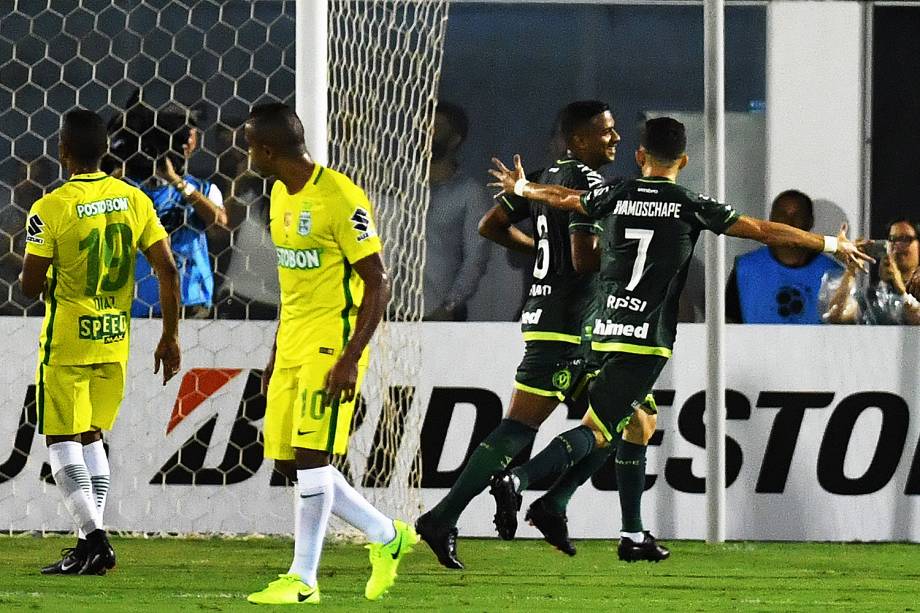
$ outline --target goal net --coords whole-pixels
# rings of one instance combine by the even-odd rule
[[[376,208],[376,216],[393,290],[386,321],[376,334],[372,361],[362,394],[368,407],[367,420],[377,425],[372,438],[355,437],[349,455],[351,465],[363,474],[360,484],[368,498],[380,509],[397,516],[415,517],[419,506],[417,492],[420,476],[418,449],[422,415],[415,398],[421,363],[421,342],[417,327],[399,323],[422,321],[422,282],[425,247],[425,216],[429,201],[428,170],[448,3],[442,0],[334,1],[329,4],[329,125],[331,164],[367,190]]]
[[[292,525],[289,488],[262,458],[261,422],[266,407],[258,383],[273,340],[278,301],[275,254],[267,229],[269,184],[249,171],[239,129],[253,104],[272,99],[294,104],[294,49],[297,29],[294,0],[268,2],[147,0],[124,4],[98,0],[15,0],[0,19],[0,333],[6,341],[5,366],[0,372],[0,398],[9,409],[0,416],[0,530],[70,530],[70,521],[52,484],[44,442],[36,430],[34,371],[43,304],[25,298],[16,283],[25,243],[25,218],[32,203],[65,180],[57,161],[57,134],[63,113],[77,106],[96,111],[110,124],[117,168],[134,153],[143,167],[145,135],[160,130],[171,141],[196,126],[199,147],[187,160],[186,172],[216,185],[229,217],[228,228],[210,227],[206,233],[214,287],[209,305],[188,310],[182,323],[183,369],[164,389],[150,371],[150,356],[160,331],[154,305],[138,294],[126,393],[115,429],[107,438],[113,477],[106,523],[115,530],[174,533],[288,533]],[[417,506],[419,408],[415,393],[421,355],[411,322],[422,319],[421,287],[430,138],[448,7],[447,0],[336,0],[329,2],[329,163],[364,187],[374,203],[394,291],[386,320],[375,338],[372,363],[358,408],[353,441],[339,467],[370,500],[392,515],[412,516]],[[178,113],[186,119],[180,127],[163,119]]]

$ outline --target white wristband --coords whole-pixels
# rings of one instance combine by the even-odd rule
[[[524,189],[529,183],[528,179],[522,178],[516,181],[514,185],[513,191],[516,196],[524,197]]]
[[[185,197],[191,196],[196,190],[194,186],[188,182],[184,182],[184,184],[181,190]]]
[[[824,243],[823,252],[828,253],[836,253],[838,246],[838,238],[834,236],[826,235],[824,238]]]

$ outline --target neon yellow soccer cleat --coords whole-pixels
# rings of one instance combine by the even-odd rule
[[[289,604],[320,604],[320,592],[318,587],[311,587],[302,582],[298,574],[280,574],[278,579],[269,583],[265,589],[251,594],[246,598],[250,603],[278,605]]]
[[[385,544],[373,543],[366,546],[370,551],[369,556],[372,567],[372,572],[365,589],[365,597],[370,600],[376,600],[382,597],[393,585],[397,576],[397,571],[401,558],[406,554],[412,551],[414,545],[420,541],[413,527],[399,520],[394,520],[393,524],[396,531],[396,537],[390,542]]]

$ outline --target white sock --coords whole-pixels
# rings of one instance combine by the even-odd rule
[[[51,470],[56,483],[64,498],[65,506],[71,515],[78,529],[87,534],[101,527],[101,521],[92,494],[92,488],[91,479],[84,460],[81,443],[74,441],[65,441],[52,444],[48,448]]]
[[[634,542],[638,544],[644,542],[645,536],[643,532],[629,532],[621,531],[620,536],[623,538],[629,538]]]
[[[375,543],[388,543],[397,535],[392,520],[382,513],[349,484],[343,475],[335,467],[331,467],[334,489],[334,499],[332,511],[335,515],[365,533],[369,541]]]
[[[110,466],[104,448],[102,440],[98,440],[83,446],[83,457],[90,476],[95,505],[98,511],[100,523],[104,523],[104,511],[110,484]]]
[[[299,575],[303,582],[312,587],[318,586],[316,576],[324,538],[332,508],[334,495],[332,469],[331,465],[318,468],[297,471],[297,488],[299,492],[295,507],[295,542],[293,562],[288,572]]]

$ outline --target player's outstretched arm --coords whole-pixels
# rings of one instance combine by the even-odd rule
[[[52,263],[53,259],[26,252],[23,262],[23,268],[19,278],[22,291],[24,295],[30,298],[38,298],[45,288],[47,271]]]
[[[860,250],[846,235],[847,225],[843,224],[840,231],[836,237],[831,236],[827,237],[806,231],[781,223],[763,220],[743,215],[724,232],[730,236],[755,240],[769,246],[803,248],[815,252],[823,252],[831,253],[845,265],[855,265],[863,268],[868,263],[875,263],[874,259]]]
[[[539,200],[545,202],[551,207],[567,211],[587,214],[581,204],[580,198],[584,191],[576,190],[556,185],[541,184],[527,181],[520,156],[515,153],[514,158],[514,170],[509,169],[497,158],[491,158],[495,168],[488,171],[497,181],[487,184],[491,187],[496,187],[507,193],[511,193],[534,200]]]
[[[381,320],[390,298],[390,282],[379,252],[367,256],[351,264],[365,284],[363,299],[358,311],[354,333],[348,341],[342,354],[327,374],[325,380],[325,405],[330,405],[336,398],[348,402],[354,398],[357,378],[357,364]]]
[[[478,226],[478,231],[481,236],[512,251],[530,254],[536,252],[533,238],[523,232],[513,225],[507,214],[500,204],[496,204],[480,219]]]
[[[178,341],[178,324],[180,297],[179,274],[172,255],[169,239],[165,238],[150,246],[144,253],[156,274],[159,284],[159,292],[162,315],[162,335],[154,354],[154,372],[158,374],[161,363],[163,367],[163,386],[177,373],[180,367],[180,351]]]

